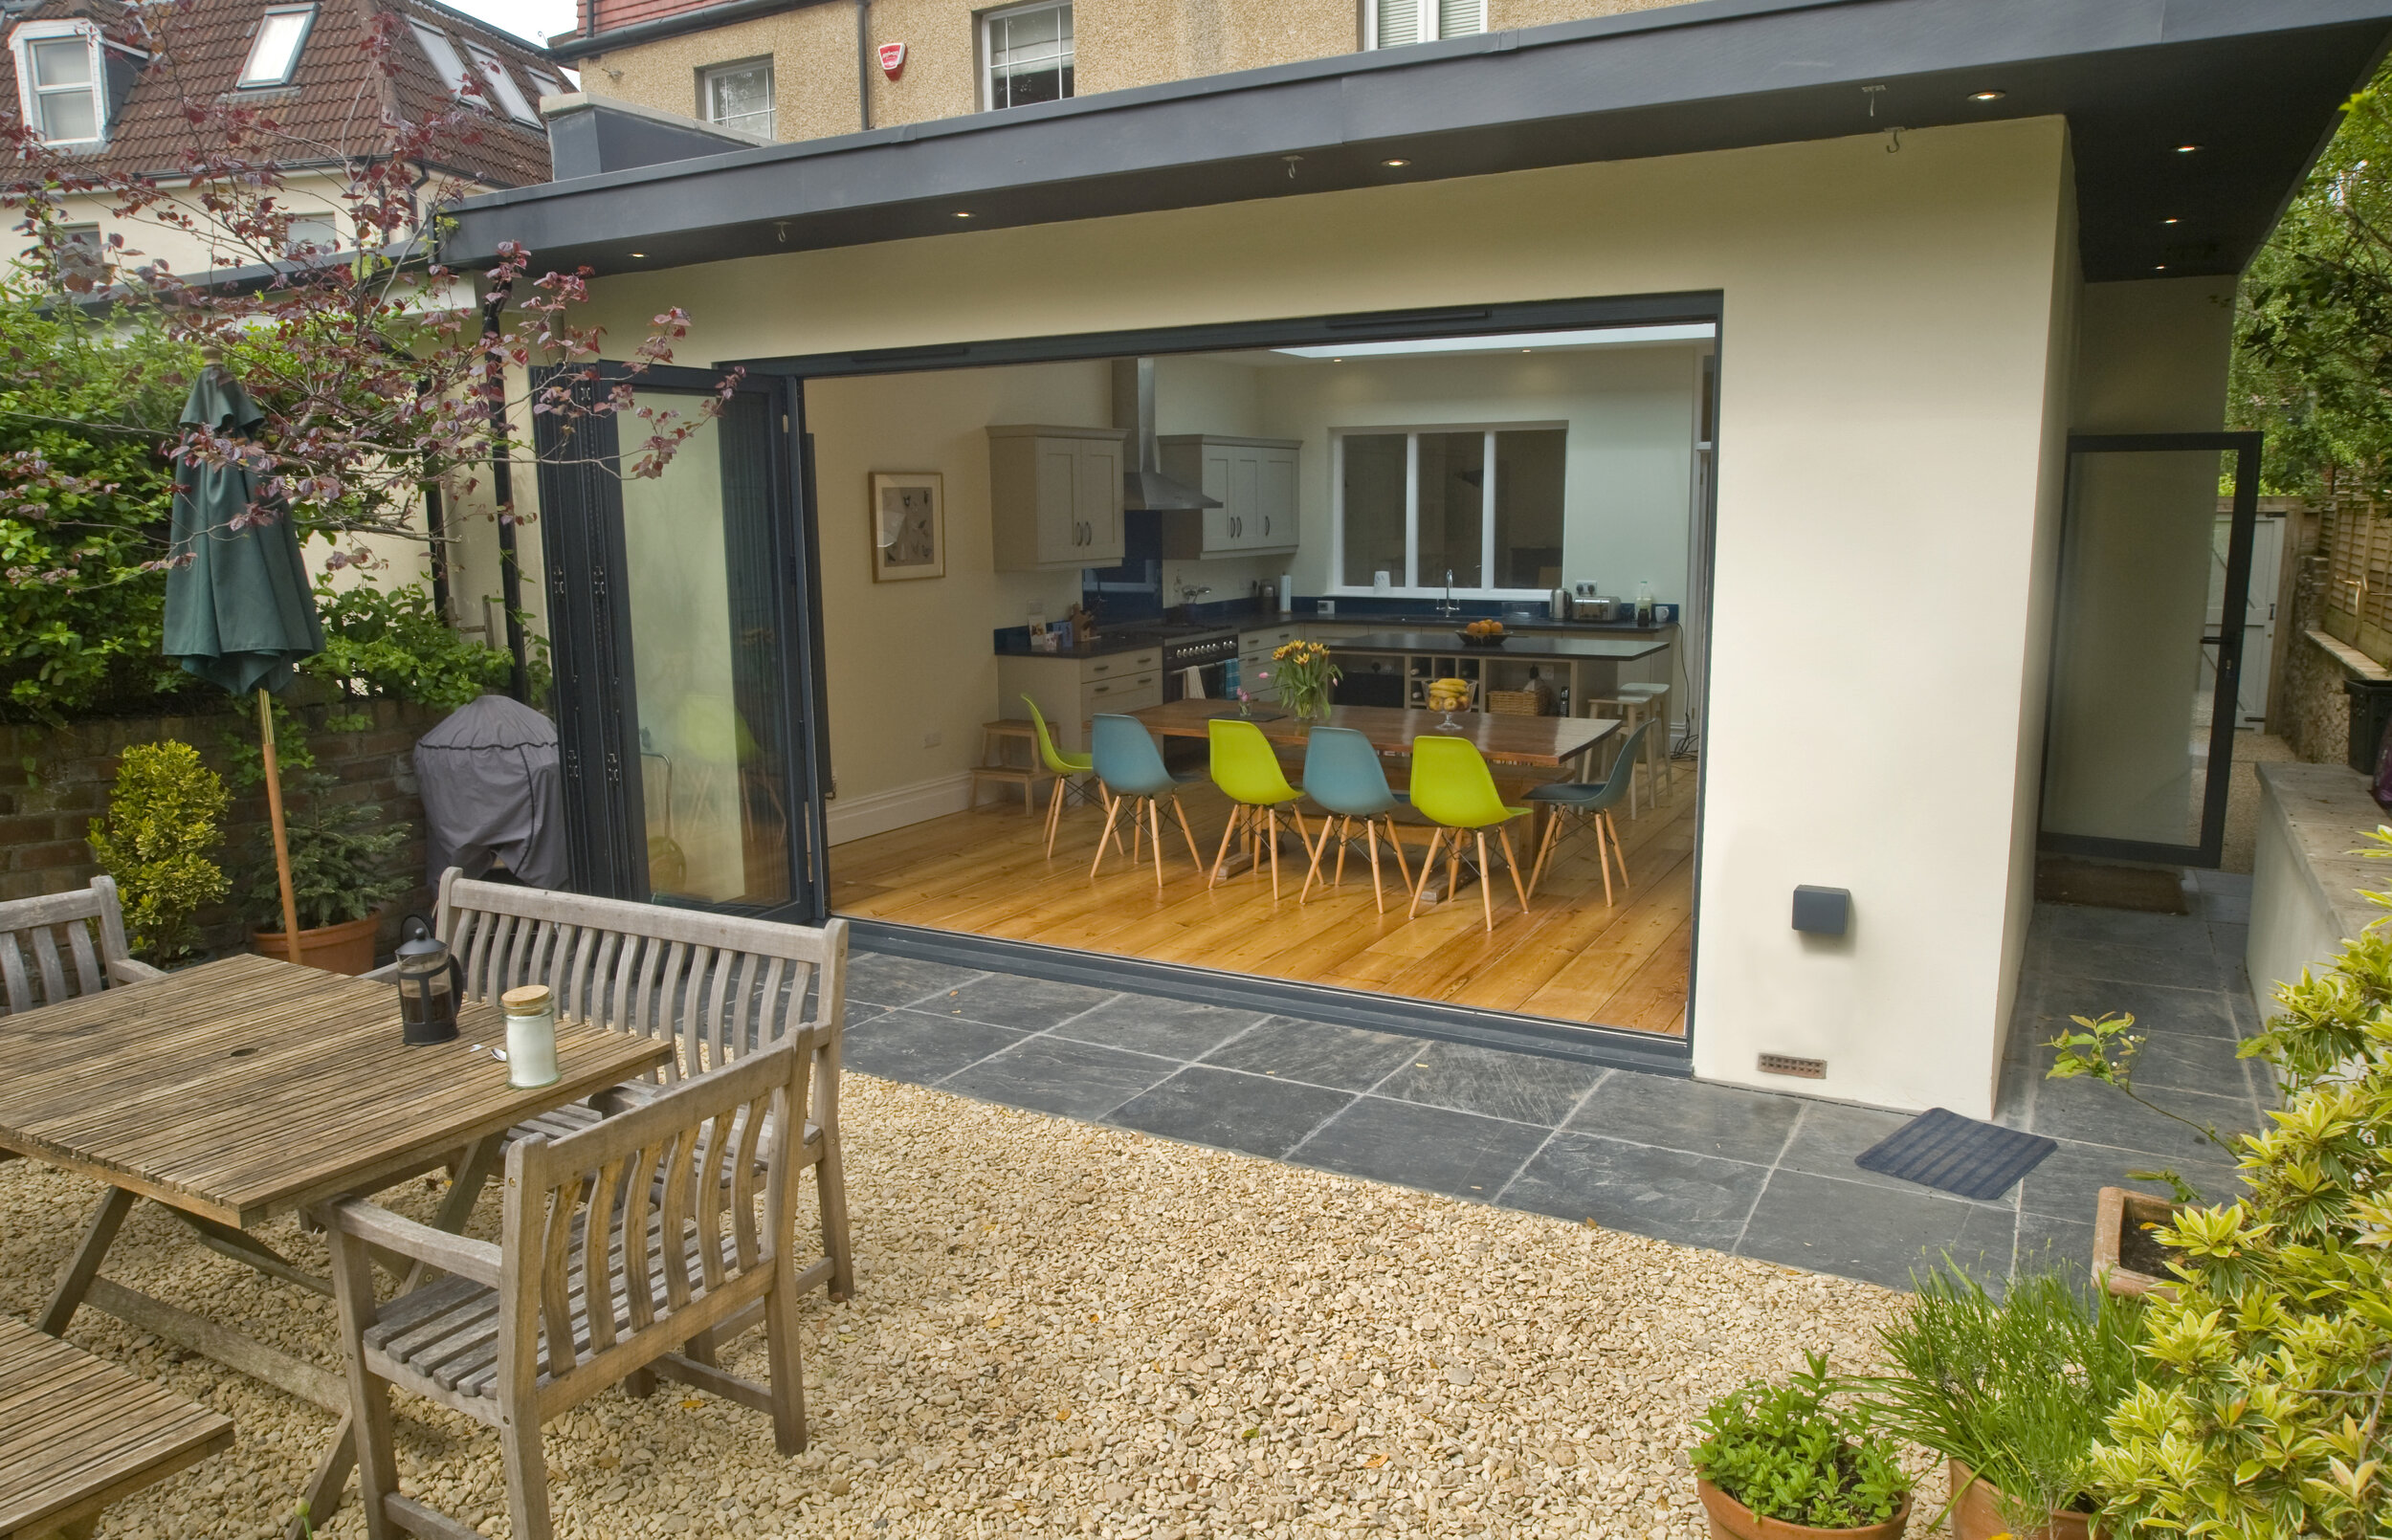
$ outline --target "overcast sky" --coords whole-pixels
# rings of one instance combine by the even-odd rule
[[[445,0],[453,8],[535,42],[573,30],[576,18],[575,0]]]

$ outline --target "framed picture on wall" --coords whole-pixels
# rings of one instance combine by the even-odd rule
[[[875,473],[871,475],[871,503],[874,532],[874,579],[884,582],[943,577],[944,564],[942,475],[938,473]]]

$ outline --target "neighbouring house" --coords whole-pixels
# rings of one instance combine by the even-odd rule
[[[1890,1106],[1991,1111],[2041,856],[2214,867],[2236,737],[2257,501],[2252,440],[2222,430],[2236,279],[2392,37],[2392,1],[1711,0],[1560,21],[1437,6],[1439,37],[1396,47],[1396,1],[1282,13],[1185,4],[1089,8],[1061,73],[1014,106],[990,101],[1017,7],[593,4],[571,41],[587,90],[549,104],[559,179],[455,202],[443,254],[465,269],[520,241],[545,266],[584,265],[618,337],[674,304],[693,316],[680,364],[639,383],[643,405],[687,407],[742,364],[724,411],[655,479],[548,465],[529,539],[555,658],[576,884],[595,891],[796,917],[841,912],[875,948]],[[1098,716],[1136,715],[1181,772],[1202,775],[1211,715],[1274,703],[1273,650],[1297,637],[1324,642],[1396,787],[1419,735],[1460,733],[1489,750],[1508,803],[1556,776],[1604,778],[1629,721],[1653,722],[1610,860],[1585,836],[1562,844],[1524,907],[1497,853],[1381,905],[1362,832],[1301,894],[1312,852],[1228,839],[1229,801],[1202,782],[1103,847],[1104,809],[1066,806],[1050,840],[1042,778],[1022,774],[1032,701],[1069,751]],[[1504,618],[1514,640],[1481,652],[1455,635],[1473,618]],[[768,60],[777,87],[708,85],[742,60]],[[1413,875],[1433,830],[1397,818]]]
[[[188,5],[144,8],[52,0],[6,10],[0,104],[51,144],[77,148],[112,173],[156,178],[171,188],[197,144],[187,109],[192,102],[255,107],[275,123],[263,143],[285,176],[291,255],[347,249],[355,232],[344,228],[340,193],[345,162],[393,153],[393,122],[431,121],[465,102],[477,120],[470,131],[444,136],[444,163],[420,167],[427,179],[472,190],[543,183],[551,171],[539,100],[565,93],[568,82],[539,48],[431,0],[194,0]],[[259,258],[201,214],[194,230],[116,213],[106,196],[69,198],[70,238],[88,247],[95,264],[119,260],[103,244],[117,234],[126,250],[184,274],[255,266]],[[24,251],[31,236],[11,230],[2,253]],[[390,43],[387,67],[373,56],[377,35]]]

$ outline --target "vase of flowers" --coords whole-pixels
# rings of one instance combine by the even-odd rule
[[[1328,646],[1319,642],[1300,640],[1284,644],[1274,651],[1280,704],[1301,720],[1322,720],[1330,714],[1333,688],[1342,673],[1331,661]]]

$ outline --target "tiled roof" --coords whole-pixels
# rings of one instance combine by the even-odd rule
[[[171,175],[194,142],[186,103],[247,99],[271,115],[290,143],[275,158],[289,163],[388,152],[390,121],[422,121],[448,110],[455,99],[407,22],[420,22],[450,36],[464,58],[464,45],[479,45],[503,60],[528,101],[535,103],[556,73],[537,47],[430,0],[317,0],[316,12],[289,85],[240,93],[235,87],[262,12],[284,0],[184,0],[149,7],[155,36],[165,45],[132,78],[99,157],[113,170]],[[550,175],[545,128],[515,121],[495,101],[444,142],[436,167],[498,188],[543,182]],[[33,8],[0,7],[9,30],[25,21],[88,17],[113,37],[125,11],[114,4],[46,0]],[[0,49],[0,113],[15,118],[19,103],[13,49]],[[392,15],[390,69],[377,68],[368,47],[381,14]]]

